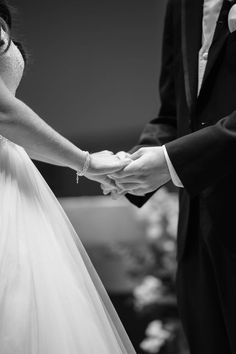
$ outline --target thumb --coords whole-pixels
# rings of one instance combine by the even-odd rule
[[[125,167],[123,171],[125,172],[123,173],[130,174],[137,174],[138,171],[139,173],[140,167],[140,159],[138,162],[138,158],[132,162]]]
[[[121,160],[131,159],[130,158],[130,154],[123,151],[121,151],[117,153],[116,156]]]
[[[129,165],[132,160],[130,158],[126,158],[122,160],[118,160],[115,166],[110,166],[112,167],[108,166],[106,169],[105,174],[108,174],[122,170]]]
[[[136,160],[140,158],[143,154],[141,149],[138,150],[132,154],[131,153],[130,157],[132,160]]]

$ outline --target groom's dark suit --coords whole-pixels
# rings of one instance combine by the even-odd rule
[[[171,161],[185,188],[180,190],[180,209],[178,233],[178,261],[177,288],[180,314],[190,346],[192,354],[236,354],[236,348],[236,32],[229,33],[227,20],[229,11],[233,3],[225,0],[217,24],[212,44],[209,52],[207,66],[199,96],[197,96],[198,78],[198,53],[201,46],[202,34],[202,0],[169,0],[167,7],[163,43],[162,68],[160,82],[161,107],[158,117],[147,125],[140,140],[140,145],[165,145]],[[147,198],[129,196],[130,201],[141,207]]]

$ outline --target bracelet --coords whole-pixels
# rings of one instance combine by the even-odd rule
[[[79,177],[81,176],[84,176],[86,173],[89,167],[90,161],[90,155],[88,151],[86,151],[85,154],[86,155],[85,159],[84,164],[81,170],[76,172],[76,182],[78,185],[79,181]]]

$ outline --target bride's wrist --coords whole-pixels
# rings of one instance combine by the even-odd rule
[[[78,184],[79,178],[79,177],[84,176],[85,176],[88,171],[88,170],[90,166],[91,157],[89,152],[87,151],[83,151],[83,156],[82,161],[80,165],[76,171],[76,179]]]

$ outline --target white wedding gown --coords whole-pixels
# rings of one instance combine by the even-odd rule
[[[131,354],[135,352],[101,283],[78,237],[56,198],[23,148],[2,137],[0,141],[0,354]],[[14,94],[21,79],[24,67],[23,59],[20,52],[13,42],[8,51],[0,57],[0,75],[9,89]]]

